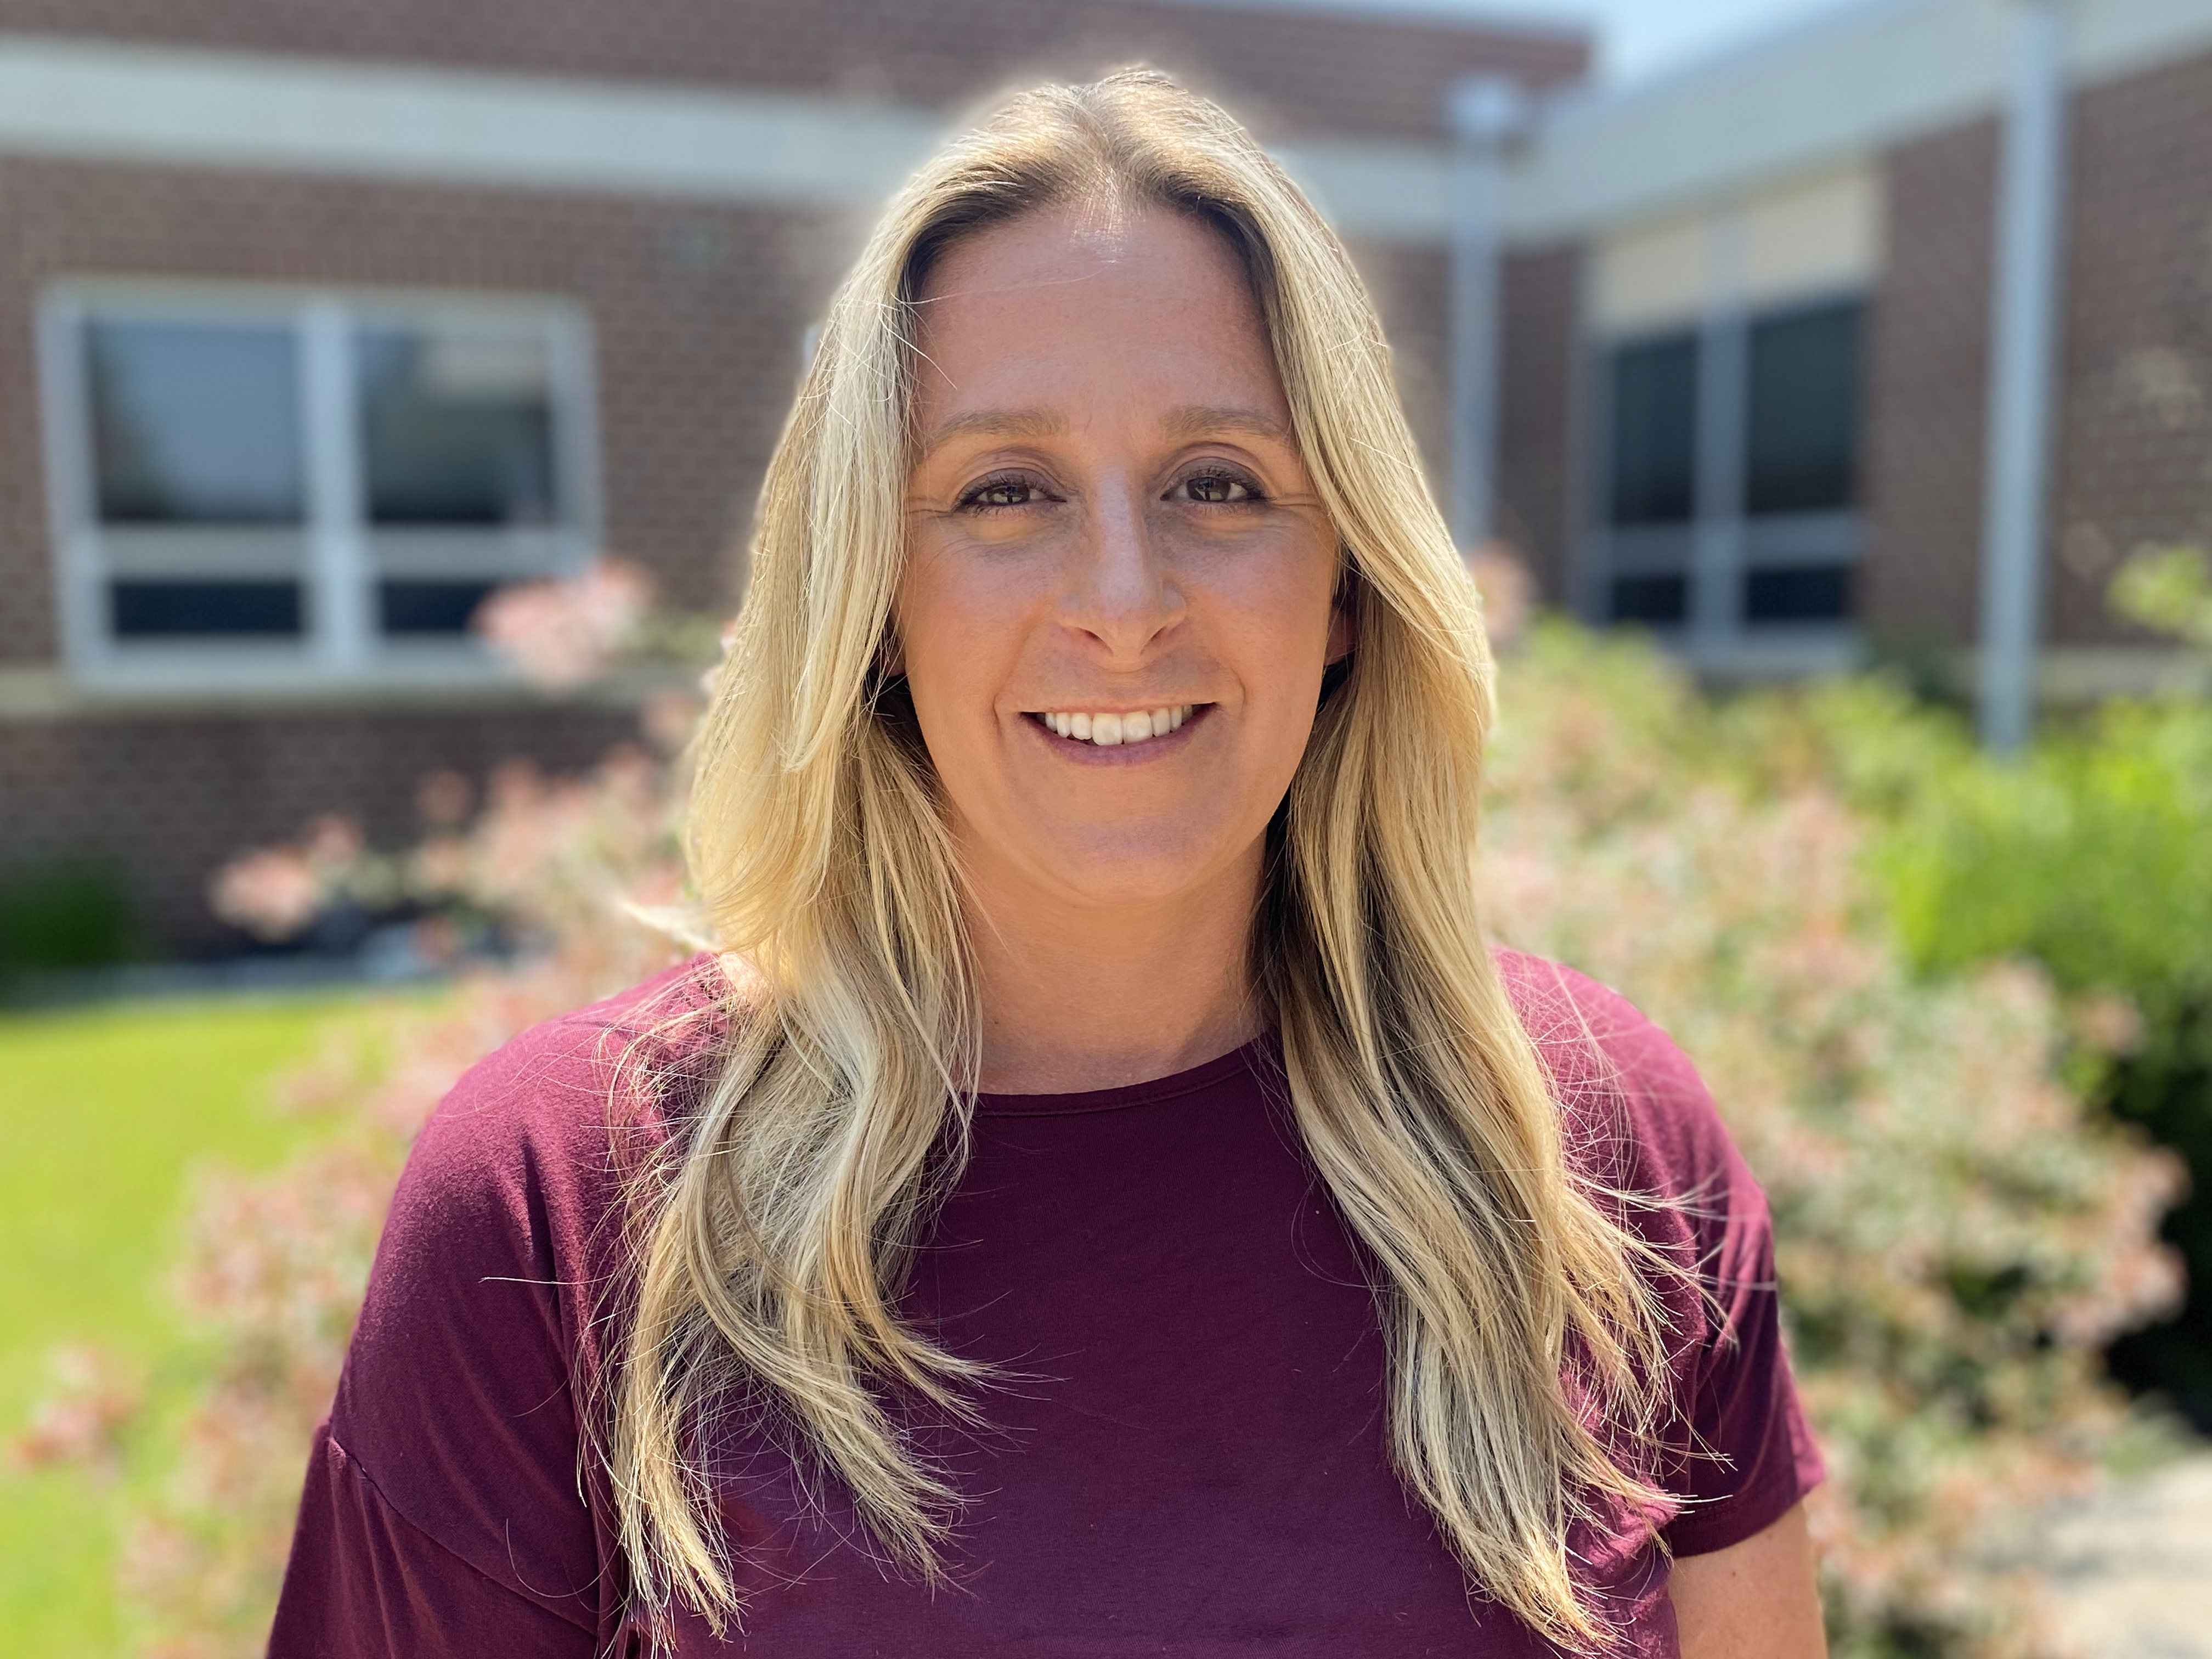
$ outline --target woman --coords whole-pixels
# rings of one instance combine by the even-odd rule
[[[838,297],[763,495],[749,599],[697,746],[690,852],[699,900],[726,951],[519,1040],[465,1079],[422,1134],[396,1201],[332,1418],[319,1443],[271,1650],[276,1654],[1355,1654],[1814,1656],[1822,1649],[1800,1500],[1819,1472],[1780,1355],[1765,1206],[1686,1063],[1646,1021],[1587,981],[1485,946],[1468,893],[1490,673],[1474,600],[1421,481],[1374,314],[1339,245],[1291,185],[1223,112],[1154,75],[1030,94],[930,164],[893,205]]]

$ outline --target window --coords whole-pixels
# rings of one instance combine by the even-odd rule
[[[1750,623],[1781,623],[1835,620],[1850,615],[1851,568],[1848,564],[1820,564],[1751,569],[1745,574],[1744,618]]]
[[[1846,509],[1855,503],[1858,418],[1858,305],[1833,304],[1759,319],[1750,327],[1745,511],[1753,516]]]
[[[1746,535],[1742,620],[1752,626],[1839,623],[1851,616],[1851,568],[1857,544],[1860,304],[1848,301],[1820,304],[1756,317],[1748,326],[1744,504]]]
[[[1695,335],[1686,333],[1617,346],[1611,361],[1612,452],[1609,520],[1617,526],[1688,522],[1694,515],[1698,345]]]
[[[1698,339],[1687,331],[1620,343],[1608,353],[1607,517],[1613,553],[1605,602],[1608,620],[1659,627],[1680,626],[1688,617],[1692,525],[1696,516]]]
[[[1601,355],[1605,450],[1601,474],[1600,583],[1594,601],[1607,621],[1694,629],[1706,646],[1759,630],[1836,625],[1849,621],[1858,539],[1859,370],[1863,306],[1857,300],[1829,299],[1745,314],[1718,307],[1697,327],[1616,340]]]
[[[586,331],[574,308],[556,302],[186,290],[83,283],[50,293],[42,321],[51,475],[67,649],[72,667],[94,678],[210,683],[489,672],[466,631],[471,613],[498,584],[580,565],[595,544]]]

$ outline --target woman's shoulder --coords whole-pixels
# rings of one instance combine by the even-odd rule
[[[1713,1100],[1692,1060],[1662,1028],[1619,992],[1562,963],[1502,948],[1495,956],[1514,1007],[1549,1073],[1573,1147],[1601,1181],[1679,1200],[1741,1182],[1755,1191]]]
[[[538,1462],[561,1464],[564,1413],[536,1409],[561,1394],[576,1366],[595,1364],[599,1318],[621,1283],[622,1210],[629,1163],[624,1146],[648,1153],[663,1132],[654,1118],[690,1077],[704,1078],[716,1049],[717,966],[702,957],[608,999],[528,1028],[471,1068],[453,1087],[420,1132],[391,1200],[333,1415],[333,1433],[410,1518],[444,1537],[452,1529],[425,1509],[435,1494],[408,1471],[469,1469],[489,1494],[499,1482],[474,1443],[551,1435],[533,1450]],[[493,1434],[461,1402],[475,1402],[506,1425]]]
[[[708,1080],[726,1020],[726,984],[715,957],[702,953],[640,984],[525,1029],[473,1065],[458,1079],[427,1121],[411,1159],[418,1176],[436,1169],[478,1176],[501,1169],[517,1172],[567,1148],[605,1149],[611,1127],[652,1136],[662,1133],[673,1099]]]
[[[715,1054],[720,969],[702,957],[620,994],[526,1029],[464,1073],[422,1128],[393,1193],[331,1416],[330,1443],[382,1510],[397,1512],[410,1539],[427,1538],[490,1581],[520,1590],[563,1617],[589,1624],[603,1559],[591,1512],[576,1502],[577,1449],[585,1429],[577,1381],[601,1374],[605,1319],[624,1292],[624,1144],[648,1152],[673,1089],[707,1074]]]
[[[681,1093],[705,1084],[718,1051],[719,967],[702,956],[615,995],[528,1028],[476,1063],[457,1081],[422,1127],[392,1195],[363,1315],[361,1340],[374,1346],[386,1320],[413,1328],[428,1316],[458,1316],[487,1300],[486,1286],[514,1279],[537,1284],[563,1303],[579,1284],[601,1272],[629,1172],[665,1138],[668,1116],[683,1109]]]

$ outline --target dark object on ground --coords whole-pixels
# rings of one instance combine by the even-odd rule
[[[125,881],[112,866],[88,860],[64,860],[20,868],[0,879],[0,980],[27,973],[106,967],[129,961],[137,953],[138,934]]]
[[[2185,1259],[2190,1283],[2189,1300],[2172,1319],[2121,1337],[2109,1352],[2112,1371],[2133,1390],[2166,1394],[2199,1431],[2212,1431],[2212,995],[2177,998],[2171,1008],[2148,1010],[2142,1047],[2112,1066],[2105,1096],[2116,1115],[2142,1125],[2155,1139],[2177,1152],[2188,1164],[2193,1188],[2189,1196],[2166,1217],[2161,1235]]]

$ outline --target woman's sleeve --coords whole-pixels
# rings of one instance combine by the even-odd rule
[[[592,1327],[591,1241],[609,1231],[605,1080],[594,1062],[603,1030],[571,1018],[525,1035],[466,1076],[424,1127],[393,1198],[330,1420],[318,1433],[269,1650],[272,1659],[441,1658],[589,1659],[620,1622],[620,1588],[600,1486],[581,1450],[572,1380],[578,1346]]]
[[[1712,1553],[1751,1538],[1787,1513],[1824,1477],[1821,1459],[1801,1407],[1783,1344],[1771,1220],[1764,1195],[1731,1145],[1725,1146],[1713,1187],[1724,1201],[1702,1211],[1699,1230],[1711,1243],[1705,1279],[1716,1316],[1686,1366],[1689,1431],[1673,1489],[1688,1501],[1665,1530],[1668,1544],[1678,1557]]]
[[[1664,1534],[1677,1556],[1713,1553],[1748,1539],[1780,1518],[1824,1478],[1823,1464],[1799,1401],[1784,1343],[1772,1222],[1765,1195],[1738,1151],[1693,1064],[1662,1030],[1609,991],[1595,1020],[1626,1100],[1647,1185],[1656,1189],[1672,1236],[1695,1263],[1698,1292],[1681,1297],[1680,1323],[1695,1336],[1678,1358],[1668,1488],[1684,1502]]]
[[[500,1655],[504,1659],[583,1659],[598,1647],[594,1632],[554,1613],[477,1568],[392,1509],[364,1470],[336,1440],[326,1424],[317,1433],[290,1558],[268,1649],[272,1659],[394,1659],[401,1656]]]
[[[1676,1555],[1714,1553],[1749,1538],[1779,1519],[1825,1476],[1821,1459],[1800,1405],[1783,1341],[1771,1220],[1765,1196],[1729,1135],[1711,1095],[1689,1060],[1662,1030],[1619,994],[1583,975],[1539,959],[1505,951],[1500,963],[1523,1019],[1551,1068],[1572,1123],[1607,1175],[1658,1200],[1635,1224],[1696,1272],[1698,1285],[1667,1291],[1677,1329],[1688,1334],[1676,1360],[1662,1483],[1683,1503],[1663,1534]]]

